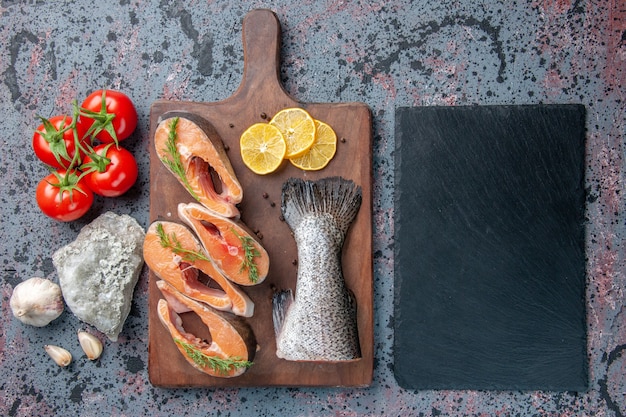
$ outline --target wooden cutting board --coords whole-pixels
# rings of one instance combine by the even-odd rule
[[[364,103],[302,103],[291,97],[283,88],[280,81],[280,24],[275,14],[268,10],[252,10],[243,20],[244,72],[240,86],[229,99],[214,103],[163,101],[153,103],[150,116],[150,136],[152,142],[159,117],[168,111],[187,111],[203,117],[213,125],[223,140],[235,171],[244,189],[244,198],[240,206],[242,221],[259,236],[270,257],[271,266],[268,278],[259,286],[243,288],[255,304],[255,316],[246,319],[254,331],[259,347],[252,367],[242,376],[230,379],[210,377],[192,368],[184,359],[156,314],[156,305],[161,296],[156,286],[156,276],[150,271],[149,284],[149,377],[152,385],[166,387],[321,386],[366,386],[371,383],[373,371],[373,317],[371,156],[372,138],[371,110]],[[336,175],[351,179],[362,187],[363,202],[357,217],[350,230],[343,248],[343,269],[347,286],[356,296],[358,307],[358,327],[363,359],[349,363],[306,363],[290,362],[277,358],[272,319],[271,299],[274,291],[287,288],[295,289],[297,266],[296,246],[288,226],[281,218],[281,187],[289,177],[316,179]],[[244,166],[239,153],[239,139],[242,132],[254,123],[267,121],[280,110],[288,107],[303,107],[314,117],[331,125],[338,136],[337,154],[327,167],[318,172],[305,172],[286,163],[275,173],[265,176],[256,175]],[[160,162],[151,141],[150,196],[150,219],[181,222],[176,215],[179,202],[192,202],[192,198]],[[186,329],[200,336],[208,335],[206,329],[192,313],[184,313],[182,318]]]

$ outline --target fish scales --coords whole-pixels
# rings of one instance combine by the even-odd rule
[[[274,323],[277,341],[277,356],[288,360],[301,361],[349,361],[361,358],[356,317],[356,304],[353,294],[346,288],[341,265],[341,253],[347,232],[358,212],[362,200],[361,188],[349,180],[338,177],[330,177],[315,181],[308,181],[291,178],[283,185],[282,204],[283,217],[293,232],[298,252],[298,267],[295,296],[290,289],[277,293],[274,298]]]

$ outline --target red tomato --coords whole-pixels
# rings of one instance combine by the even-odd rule
[[[72,117],[60,115],[48,119],[42,119],[42,123],[37,129],[33,136],[32,145],[36,156],[44,163],[55,168],[68,168],[75,154],[76,147],[76,143],[73,129],[71,129]],[[87,130],[80,121],[77,121],[76,126],[77,137],[81,144],[89,144],[89,138],[84,136]],[[84,155],[82,149],[78,154],[81,159]]]
[[[93,130],[91,134],[104,143],[112,143],[126,139],[132,134],[136,127],[138,118],[136,110],[132,101],[127,95],[121,92],[113,90],[97,90],[88,96],[81,105],[81,120]]]
[[[107,197],[116,197],[121,195],[128,191],[134,184],[138,176],[138,167],[135,159],[131,152],[122,147],[111,144],[104,144],[94,147],[94,154],[87,155],[81,168],[85,172],[90,172],[85,176],[85,180],[90,189],[97,194]]]
[[[60,170],[50,174],[40,181],[36,190],[36,200],[43,213],[52,218],[64,222],[76,220],[85,214],[93,204],[94,199],[93,192],[89,189],[84,180],[80,178],[77,171],[70,171]]]

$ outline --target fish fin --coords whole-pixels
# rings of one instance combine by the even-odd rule
[[[305,215],[314,214],[330,214],[335,220],[339,229],[345,234],[356,216],[362,201],[362,189],[352,181],[337,176],[324,178],[316,181],[308,181],[297,178],[290,178],[283,184],[282,195],[282,208],[283,217],[293,230]]]
[[[292,289],[276,292],[273,296],[273,312],[272,310],[274,328],[275,334],[277,338],[282,329],[285,318],[288,310],[292,303],[294,299]]]

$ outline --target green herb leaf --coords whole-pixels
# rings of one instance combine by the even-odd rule
[[[191,195],[199,202],[199,197],[192,188],[185,173],[185,169],[182,162],[180,153],[176,145],[177,137],[176,129],[179,121],[178,116],[172,119],[169,125],[169,132],[166,146],[163,150],[168,156],[168,158],[161,158],[161,160],[171,172],[178,177]]]
[[[241,266],[240,271],[241,272],[247,269],[250,281],[254,283],[258,282],[258,269],[254,261],[254,257],[261,257],[260,253],[254,244],[256,242],[249,236],[243,236],[237,233],[235,229],[231,227],[231,231],[238,237],[242,244],[244,250],[245,256]]]
[[[184,248],[174,233],[167,235],[164,230],[162,223],[158,223],[156,226],[158,236],[159,236],[161,246],[165,248],[169,248],[176,254],[182,257],[182,259],[189,262],[193,262],[197,260],[201,260],[210,261],[210,260],[205,254],[200,251],[196,251]]]
[[[247,361],[237,357],[226,358],[226,359],[210,356],[204,353],[195,346],[182,340],[175,338],[175,343],[182,347],[188,357],[192,359],[198,366],[205,368],[207,367],[225,375],[229,373],[233,369],[244,368],[248,368],[252,366],[253,362]]]

